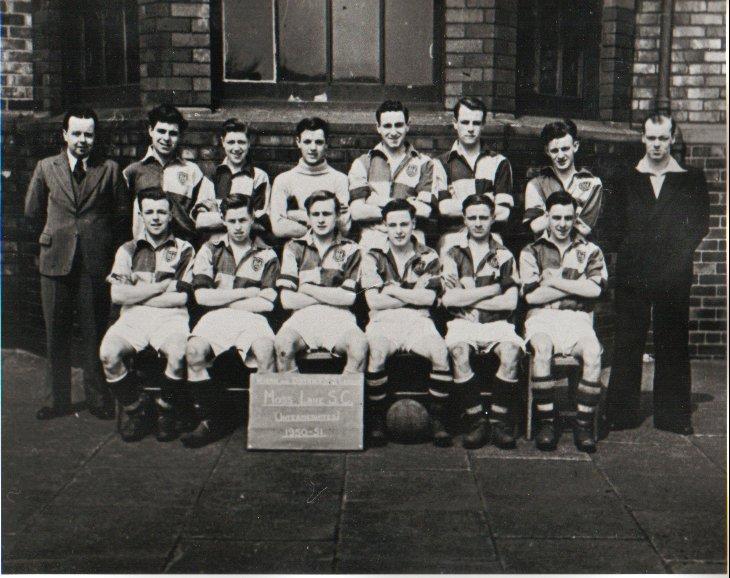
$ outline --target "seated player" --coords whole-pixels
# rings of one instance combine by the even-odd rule
[[[347,235],[350,229],[349,196],[347,176],[329,165],[326,160],[327,142],[329,135],[329,124],[317,116],[301,120],[296,127],[296,144],[300,151],[301,157],[297,165],[288,171],[278,175],[274,181],[271,196],[270,214],[272,230],[277,237],[284,239],[301,237],[307,233],[309,221],[305,207],[305,201],[314,191],[325,190],[333,192],[338,199],[340,210],[338,217],[338,229],[343,235]]]
[[[473,194],[464,199],[463,212],[467,233],[463,239],[448,249],[442,260],[445,289],[442,302],[456,318],[447,323],[446,341],[453,364],[454,378],[454,392],[460,390],[465,402],[468,432],[463,439],[464,448],[479,448],[488,441],[490,428],[485,417],[480,395],[480,386],[471,366],[470,357],[472,352],[494,352],[501,362],[494,378],[490,420],[492,441],[496,446],[507,449],[515,447],[514,422],[511,412],[518,379],[518,363],[524,348],[524,342],[516,333],[510,320],[518,303],[518,279],[514,257],[490,232],[495,219],[495,204],[487,195]]]
[[[434,445],[449,446],[452,438],[443,426],[446,401],[449,395],[449,386],[452,381],[447,348],[430,317],[429,308],[434,305],[440,288],[440,265],[436,251],[419,243],[413,236],[416,209],[403,198],[388,202],[382,209],[384,221],[387,227],[388,240],[385,248],[372,248],[363,258],[361,281],[370,311],[370,321],[366,329],[369,350],[367,384],[369,439],[371,445],[384,445],[387,441],[384,424],[384,417],[390,402],[385,367],[386,360],[396,352],[411,352],[426,358],[432,363],[429,392],[429,404]]]
[[[360,269],[361,253],[356,243],[341,236],[336,227],[337,217],[340,213],[339,201],[333,192],[316,190],[304,201],[311,229],[302,239],[291,240],[284,246],[281,273],[277,283],[281,291],[282,308],[295,312],[282,326],[276,337],[277,365],[279,372],[297,372],[296,355],[301,351],[322,349],[348,358],[343,373],[360,373],[364,371],[367,354],[367,339],[357,325],[354,314],[349,310],[355,302],[357,281]]]
[[[219,132],[220,143],[225,152],[225,157],[222,163],[218,166],[212,179],[218,204],[227,197],[239,194],[249,197],[254,217],[254,230],[265,242],[271,237],[271,226],[269,216],[269,210],[271,187],[267,173],[258,167],[254,166],[251,158],[252,136],[249,126],[234,117],[225,121]],[[217,227],[210,225],[208,231],[226,235],[226,228],[221,219]],[[215,212],[220,212],[216,205]]]
[[[439,254],[443,257],[448,249],[466,237],[462,208],[463,201],[472,194],[486,194],[495,204],[495,215],[491,230],[491,235],[497,235],[501,244],[500,233],[508,221],[514,202],[512,191],[513,182],[510,162],[502,155],[481,144],[481,135],[486,118],[486,106],[479,98],[463,97],[458,100],[453,111],[454,116],[453,125],[457,138],[450,151],[434,159],[434,186],[438,195],[439,228],[442,235],[439,245]]]
[[[555,192],[564,191],[570,194],[576,202],[576,217],[574,226],[577,232],[584,236],[590,235],[598,219],[601,209],[603,193],[601,180],[585,168],[578,170],[575,165],[575,155],[580,147],[575,123],[569,119],[546,124],[542,130],[541,137],[545,153],[550,161],[550,165],[541,169],[539,174],[528,182],[525,192],[525,210],[523,220],[538,238],[547,228],[546,199]]]
[[[582,374],[577,393],[577,413],[573,438],[577,448],[585,452],[595,452],[596,446],[593,431],[595,412],[601,393],[600,377],[602,348],[593,329],[592,308],[607,282],[607,273],[602,250],[575,230],[576,212],[576,200],[567,192],[556,192],[546,200],[547,229],[540,238],[523,249],[520,258],[520,271],[522,282],[522,292],[529,307],[525,324],[525,339],[533,350],[532,375],[538,427],[535,445],[542,450],[554,450],[558,440],[555,424],[554,397],[554,379],[552,375],[553,354],[574,356],[582,361]]]
[[[155,349],[167,361],[160,394],[157,398],[158,417],[156,434],[159,441],[171,441],[177,437],[173,407],[176,391],[180,389],[184,375],[185,347],[189,332],[189,317],[186,305],[191,291],[194,250],[189,243],[173,236],[170,232],[172,216],[170,198],[157,187],[138,192],[143,230],[139,238],[126,242],[118,249],[109,279],[112,301],[122,307],[120,317],[108,330],[100,346],[100,357],[108,384],[124,410],[126,420],[121,429],[121,437],[125,442],[139,441],[154,428],[152,410],[142,398],[136,375],[126,366],[125,358],[148,347]]]
[[[353,221],[359,223],[360,232],[359,243],[364,250],[374,247],[385,247],[387,234],[381,209],[392,199],[405,199],[415,207],[417,217],[421,221],[430,217],[434,200],[433,187],[433,162],[431,158],[417,151],[405,140],[409,129],[409,111],[401,102],[388,100],[381,104],[375,114],[377,122],[376,128],[381,137],[381,142],[371,150],[354,161],[348,174],[350,193],[350,209]],[[419,242],[425,242],[423,230],[416,230],[415,234]]]
[[[220,384],[213,383],[208,370],[217,356],[235,346],[245,364],[261,373],[269,373],[275,371],[274,334],[264,314],[272,311],[277,294],[275,283],[279,273],[279,261],[274,251],[261,241],[250,237],[253,219],[249,196],[233,195],[221,201],[221,212],[227,231],[225,237],[204,243],[196,257],[193,272],[193,285],[197,303],[211,310],[204,315],[192,330],[186,349],[189,382],[200,422],[196,430],[182,437],[182,443],[189,448],[201,447],[218,438],[221,432],[220,416],[217,408],[220,397]]]

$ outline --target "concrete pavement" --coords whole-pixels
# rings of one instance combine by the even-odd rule
[[[389,446],[360,453],[246,452],[244,430],[199,451],[185,450],[178,441],[163,446],[150,437],[137,444],[123,444],[113,432],[113,423],[98,421],[87,413],[40,423],[33,417],[43,395],[43,360],[25,352],[3,351],[2,384],[2,572],[13,572],[339,573],[470,573],[725,572],[727,401],[724,362],[693,362],[696,435],[687,438],[652,429],[650,417],[639,429],[612,434],[592,457],[577,452],[567,431],[556,453],[542,454],[522,439],[514,452],[489,447],[474,451],[433,448],[430,444]]]

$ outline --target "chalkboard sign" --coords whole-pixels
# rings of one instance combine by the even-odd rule
[[[363,374],[334,375],[330,374],[304,374],[289,373],[281,374],[251,375],[249,398],[248,449],[313,450],[363,450]]]

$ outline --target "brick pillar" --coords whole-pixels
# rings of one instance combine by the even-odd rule
[[[2,78],[2,112],[29,111],[33,106],[33,73],[32,50],[32,19],[30,3],[11,0],[2,1],[2,35],[3,55],[1,72]]]
[[[516,70],[516,33],[517,11],[516,3],[509,0],[447,0],[446,17],[446,32],[445,107],[451,109],[460,96],[474,96],[482,98],[490,111],[513,113],[515,109]]]
[[[62,96],[63,86],[63,30],[60,24],[64,10],[63,2],[59,0],[41,0],[34,4],[33,39],[33,86],[34,108],[39,111],[57,112],[62,108],[63,102]]]
[[[633,67],[632,122],[640,122],[646,116],[647,112],[654,107],[658,80],[659,52],[659,47],[661,31],[660,23],[661,11],[661,0],[637,0],[635,20],[635,55]]]
[[[602,120],[621,122],[630,121],[631,109],[631,73],[634,56],[635,16],[635,0],[604,0],[602,15],[602,36],[600,58],[600,70],[599,113]],[[658,38],[648,38],[641,45],[641,57],[645,59],[648,53],[652,55],[656,52],[656,59],[658,63]],[[652,19],[658,18],[658,14],[648,17]]]
[[[165,102],[180,106],[211,106],[210,25],[210,0],[139,0],[140,66],[140,87],[142,104],[146,107]]]

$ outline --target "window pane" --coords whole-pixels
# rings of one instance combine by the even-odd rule
[[[124,83],[124,36],[123,13],[120,7],[108,9],[104,15],[104,30],[105,47],[104,56],[105,60],[106,78],[104,84],[111,85],[118,85]]]
[[[431,46],[433,42],[434,28],[433,18],[434,14],[433,0],[385,0],[385,83],[403,85],[432,85],[433,62],[431,55]]]
[[[84,16],[84,47],[85,51],[84,70],[86,83],[93,86],[104,85],[103,54],[103,32],[101,20],[102,17],[100,12],[87,12]]]
[[[380,82],[380,0],[332,0],[333,42],[333,59],[332,72],[334,80]]]
[[[327,36],[326,23],[326,0],[278,0],[277,7],[279,75],[279,79],[287,81],[325,81],[327,76],[326,49]]]
[[[223,0],[224,40],[224,78],[228,80],[274,80],[273,33],[272,0]]]

